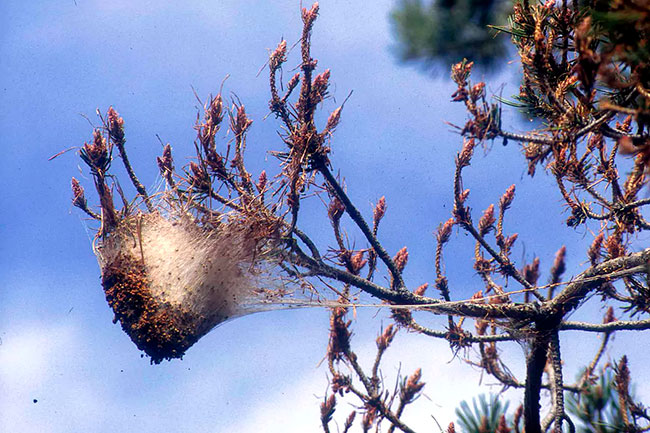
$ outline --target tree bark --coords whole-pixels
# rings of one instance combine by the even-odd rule
[[[543,335],[535,338],[531,344],[531,351],[527,360],[527,366],[526,381],[524,399],[524,424],[526,433],[541,433],[540,416],[540,393],[541,389],[543,372],[546,364],[549,340],[548,336],[545,332]]]

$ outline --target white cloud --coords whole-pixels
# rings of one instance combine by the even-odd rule
[[[285,387],[269,393],[264,401],[257,406],[247,408],[248,414],[223,431],[280,433],[291,431],[319,431],[319,405],[327,383],[323,369],[314,370],[310,372],[302,372],[306,374],[299,380],[293,383],[289,382]],[[314,393],[321,389],[321,397]]]
[[[422,368],[422,380],[426,383],[423,396],[405,410],[403,420],[416,431],[438,431],[436,421],[445,429],[456,417],[454,411],[462,400],[468,400],[482,393],[499,393],[501,386],[488,386],[496,380],[482,377],[481,373],[458,358],[454,359],[446,342],[441,340],[428,339],[423,336],[401,332],[388,350],[382,363],[382,372],[386,389],[393,389],[398,371],[404,376],[408,376],[417,368]],[[247,409],[247,415],[223,430],[245,432],[262,431],[270,433],[292,431],[319,431],[319,405],[326,393],[326,369],[324,365],[317,369],[300,368],[292,373],[301,379],[286,383],[284,387],[270,390],[262,401]],[[370,370],[375,353],[374,338],[363,331],[364,336],[354,336],[357,345],[353,348],[359,355],[361,364]],[[359,402],[354,396],[348,395],[344,398],[337,397],[337,409],[333,418],[341,426],[348,415]],[[514,400],[510,408],[514,409],[522,396],[517,390],[511,390],[504,393],[503,398]],[[515,352],[520,348],[513,347]]]
[[[52,324],[45,326],[40,323],[33,323],[26,326],[17,325],[4,332],[2,345],[0,347],[0,382],[3,386],[0,407],[0,431],[13,432],[67,432],[90,428],[101,424],[105,412],[102,408],[104,399],[101,390],[84,381],[71,380],[68,368],[72,353],[83,353],[78,330],[72,326],[63,324]]]
[[[17,333],[14,331],[4,335],[3,344],[0,348],[0,376],[6,386],[13,387],[20,385],[37,385],[46,377],[48,366],[48,361],[54,354],[58,346],[66,345],[72,338],[72,330],[67,327],[56,326],[48,329],[34,327],[22,330]]]

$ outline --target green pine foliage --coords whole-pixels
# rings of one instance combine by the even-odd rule
[[[618,400],[618,396],[614,384],[614,378],[612,372],[608,370],[600,376],[596,382],[588,384],[581,394],[569,394],[567,401],[567,410],[574,421],[578,421],[580,425],[576,427],[577,433],[613,433],[625,431],[625,425],[621,414],[621,410]]]
[[[495,432],[499,429],[499,425],[505,417],[510,402],[501,400],[498,395],[492,395],[488,396],[481,394],[477,398],[473,398],[471,408],[467,401],[462,401],[456,411],[461,431],[467,433],[488,433]]]
[[[428,66],[435,65],[447,68],[449,64],[458,62],[465,58],[470,59],[479,65],[489,68],[494,67],[507,51],[507,38],[488,26],[505,24],[508,12],[512,5],[510,1],[505,0],[446,0],[427,2],[420,0],[401,0],[391,14],[391,21],[397,41],[397,52],[400,59],[408,61],[418,61]]]

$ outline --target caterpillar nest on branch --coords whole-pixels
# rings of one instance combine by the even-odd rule
[[[281,307],[282,301],[288,294],[273,271],[274,249],[271,241],[257,239],[252,226],[241,221],[224,222],[214,227],[204,227],[188,214],[164,216],[158,211],[150,213],[138,213],[121,219],[109,233],[97,240],[96,253],[102,272],[102,285],[108,302],[121,326],[138,348],[146,353],[153,363],[182,357],[185,351],[216,326],[230,319],[250,313]]]

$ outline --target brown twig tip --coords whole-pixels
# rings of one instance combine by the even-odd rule
[[[515,193],[515,186],[513,183],[506,191],[502,196],[500,199],[499,203],[500,207],[502,210],[502,212],[508,209],[512,203],[514,199]]]
[[[484,236],[491,230],[494,228],[494,224],[496,221],[494,214],[494,206],[492,203],[484,212],[479,221],[478,227],[479,235]]]
[[[518,238],[518,234],[517,233],[513,233],[513,234],[506,238],[503,244],[503,250],[505,255],[507,256],[507,255],[514,244]]]
[[[351,427],[353,423],[356,416],[356,411],[352,411],[347,418],[344,425],[344,433],[348,431]]]
[[[353,274],[358,275],[361,270],[367,264],[368,260],[364,258],[365,250],[361,250],[356,253],[352,255],[349,260],[350,269]]]
[[[401,389],[400,396],[402,401],[407,404],[415,400],[418,396],[422,389],[425,385],[425,383],[420,381],[421,379],[421,370],[419,367],[404,383]]]
[[[438,228],[436,237],[439,244],[443,244],[449,241],[455,221],[452,217],[445,222],[445,223],[441,224]]]
[[[629,395],[630,374],[627,357],[625,354],[616,366],[615,371],[614,383],[618,395],[620,415],[627,432],[627,428],[631,427],[628,413],[628,409],[631,403]]]
[[[330,339],[328,347],[328,357],[332,360],[339,360],[350,351],[350,341],[351,333],[349,329],[350,322],[345,320],[346,308],[338,307],[332,309],[330,320]]]
[[[315,2],[312,6],[310,10],[308,10],[305,8],[302,9],[302,18],[306,28],[311,29],[311,27],[318,14],[319,8],[319,3]]]
[[[206,108],[204,117],[206,125],[210,127],[215,127],[220,124],[223,119],[223,102],[221,94],[217,94],[214,98],[212,98],[207,108]]]
[[[628,367],[628,362],[627,357],[628,356],[624,355],[616,366],[615,371],[615,383],[617,391],[620,396],[627,396],[629,388],[630,380],[630,371]],[[621,410],[626,410],[622,406]]]
[[[102,135],[100,130],[97,129],[93,131],[93,143],[84,143],[84,145],[80,152],[81,157],[94,173],[99,173],[103,176],[110,165],[110,155],[107,146],[106,140]]]
[[[331,113],[329,117],[325,128],[324,133],[331,133],[338,125],[340,121],[341,115],[342,107],[338,107]]]
[[[467,199],[470,193],[470,190],[468,189],[464,189],[459,195],[458,199],[461,204],[465,202]]]
[[[483,82],[479,82],[479,83],[473,86],[472,87],[469,95],[472,101],[475,102],[484,97],[485,95],[485,83]]]
[[[617,319],[614,314],[614,309],[611,305],[607,310],[604,316],[603,321],[604,324],[611,323],[617,321]]]
[[[525,280],[532,286],[536,285],[539,277],[539,273],[540,259],[536,256],[531,264],[526,264],[523,269],[523,275]]]
[[[499,421],[496,432],[494,433],[509,433],[512,431],[511,430],[508,426],[505,415],[501,415],[499,419]]]
[[[377,337],[376,343],[379,351],[385,351],[388,347],[392,341],[397,332],[397,328],[394,327],[392,323],[386,327],[381,335]]]
[[[587,145],[589,150],[590,149],[597,149],[599,150],[603,148],[604,142],[604,138],[603,134],[599,133],[595,133],[597,134],[593,134],[589,140]]]
[[[428,283],[424,283],[416,288],[413,293],[418,296],[424,296],[427,289],[429,285]]]
[[[77,207],[83,209],[87,207],[87,201],[85,197],[84,190],[76,178],[72,177],[71,182],[71,186],[73,197],[72,204]]]
[[[268,182],[267,175],[265,170],[263,170],[260,174],[258,178],[258,181],[256,185],[260,193],[264,192]]]
[[[457,157],[457,167],[462,168],[470,165],[470,161],[472,157],[475,146],[475,141],[472,137],[471,139],[465,139],[462,148]]]
[[[463,59],[462,61],[456,64],[452,65],[451,77],[455,83],[463,87],[467,85],[467,80],[471,72],[474,62],[468,62],[467,59]]]
[[[277,70],[286,60],[287,43],[286,40],[282,40],[278,45],[276,49],[271,53],[269,60],[269,66],[272,71]]]
[[[603,244],[604,238],[604,233],[599,233],[595,238],[588,250],[587,254],[592,266],[595,266],[598,262],[601,256],[601,249]]]
[[[190,180],[193,188],[194,188],[201,192],[206,193],[211,190],[211,184],[209,176],[206,170],[201,166],[195,162],[191,161],[190,164],[190,171],[191,169]]]
[[[345,208],[343,204],[338,198],[334,197],[330,203],[328,210],[328,215],[330,219],[333,223],[338,223],[342,216],[345,210]]]
[[[459,224],[464,227],[471,222],[471,218],[469,214],[469,210],[464,206],[464,203],[467,199],[469,195],[470,191],[468,188],[457,194],[452,213],[454,217],[454,223]]]
[[[484,303],[485,301],[484,297],[483,292],[484,291],[480,290],[476,292],[475,292],[470,299],[472,301],[470,302]]]
[[[553,284],[557,284],[561,279],[562,274],[565,272],[566,268],[565,258],[566,256],[566,246],[562,246],[557,252],[550,272],[551,272],[550,283]]]
[[[215,136],[219,129],[224,116],[223,111],[223,103],[221,95],[219,94],[210,100],[204,108],[204,120],[202,124],[197,121],[195,128],[197,131],[199,141],[207,163],[217,172],[219,164],[222,163],[221,158],[216,151]]]
[[[403,248],[399,250],[393,258],[393,260],[398,271],[401,272],[403,271],[408,261],[408,254],[407,247],[403,247]]]
[[[631,123],[633,119],[633,115],[629,115],[624,119],[623,123],[618,122],[617,120],[616,125],[616,129],[627,133],[631,132]]]
[[[231,117],[231,128],[233,132],[236,136],[241,136],[250,126],[254,122],[246,114],[244,105],[234,106],[236,110],[236,114],[234,118]]]
[[[173,184],[172,177],[173,171],[174,173],[173,160],[170,144],[166,144],[163,148],[163,152],[161,157],[157,157],[157,162],[159,170],[161,174],[167,181],[170,185]]]
[[[101,216],[89,209],[87,203],[85,196],[84,188],[80,184],[73,176],[71,182],[71,187],[73,195],[72,204],[82,210],[91,217],[97,220],[101,220]]]
[[[109,134],[114,141],[120,143],[124,142],[124,121],[114,109],[111,105],[108,110],[108,130]]]
[[[288,81],[287,85],[287,89],[282,99],[282,103],[286,102],[288,98],[299,83],[300,81],[300,73],[297,73],[292,76],[292,78]]]
[[[312,103],[316,104],[324,100],[327,95],[327,91],[329,86],[330,70],[326,69],[325,71],[315,77],[313,81],[312,88]]]
[[[320,405],[321,419],[323,425],[327,425],[331,420],[334,413],[335,412],[336,398],[334,394],[332,394]]]
[[[613,233],[605,240],[604,244],[608,254],[610,260],[611,259],[623,256],[625,253],[625,248],[622,242],[621,234],[618,230]]]
[[[382,196],[377,203],[374,209],[373,214],[373,220],[376,227],[384,216],[387,208],[385,196]]]
[[[362,428],[364,432],[369,431],[372,427],[377,417],[377,410],[375,406],[366,407],[366,410],[362,419]]]

